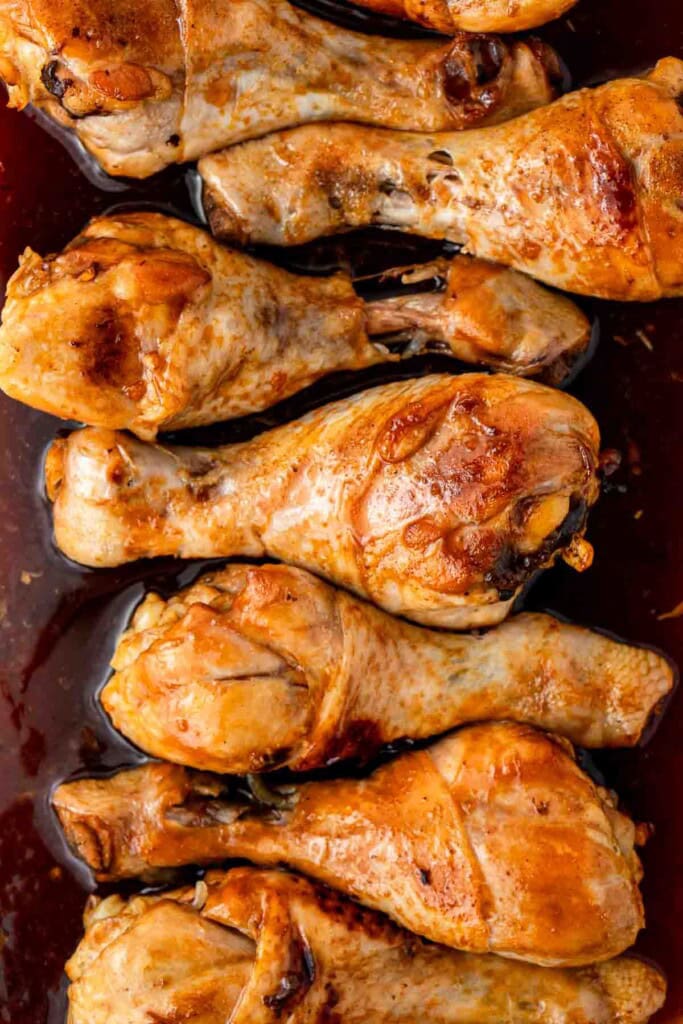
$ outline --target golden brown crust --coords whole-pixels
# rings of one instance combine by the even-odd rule
[[[408,625],[303,571],[282,565],[233,565],[204,577],[166,602],[156,594],[148,595],[119,641],[113,659],[114,673],[100,697],[116,728],[151,755],[203,770],[241,774],[282,766],[305,771],[345,757],[369,757],[381,746],[405,737],[429,737],[466,722],[508,718],[549,728],[584,746],[617,746],[635,743],[653,712],[673,686],[673,668],[656,652],[619,643],[603,635],[538,614],[522,614],[482,636],[446,634]]]
[[[122,63],[168,67],[181,62],[182,50],[178,35],[177,10],[174,0],[149,0],[142,5],[132,0],[71,0],[67,3],[53,3],[49,0],[27,0],[26,4],[15,4],[20,9],[24,6],[26,20],[42,32],[51,52],[82,62],[95,61],[104,64],[112,59]]]
[[[347,31],[315,17],[282,0],[179,0],[154,0],[150,3],[66,0],[51,5],[48,0],[13,0],[0,11],[0,71],[8,86],[12,105],[22,107],[29,101],[72,130],[109,173],[143,178],[171,163],[194,159],[223,146],[296,124],[321,120],[360,120],[392,127],[430,130],[469,127],[475,123],[499,121],[547,101],[554,95],[558,61],[549,47],[460,35],[450,43],[386,40]],[[489,56],[482,64],[482,47]]]
[[[44,259],[29,250],[9,284],[0,336],[0,384],[8,394],[53,414],[99,426],[128,429],[152,439],[158,431],[200,425],[261,410],[307,386],[329,371],[358,369],[383,359],[365,332],[363,304],[344,275],[321,278],[298,276],[216,244],[206,233],[190,225],[159,214],[139,213],[96,219],[61,253]]]
[[[352,125],[333,125],[322,136],[305,127],[233,148],[200,161],[212,228],[219,236],[289,245],[338,231],[376,223],[459,243],[474,255],[507,265],[567,290],[621,300],[650,300],[683,294],[683,214],[679,201],[683,183],[683,60],[665,59],[647,77],[615,80],[597,88],[580,90],[504,125],[457,135],[398,133]]]
[[[461,953],[425,943],[327,889],[287,873],[237,867],[229,872],[212,872],[195,887],[126,900],[114,895],[91,905],[85,915],[86,934],[68,965],[71,1024],[147,1024],[151,1021],[190,1021],[194,1024],[274,1024],[285,1016],[291,1024],[327,1024],[331,1018],[350,1024],[413,1024],[418,1017],[432,1024],[498,1024],[503,1018],[511,1024],[537,1024],[541,1018],[561,1024],[642,1024],[663,1002],[665,983],[657,969],[631,957],[584,969],[551,969]]]
[[[578,767],[563,744],[526,726],[500,723],[466,727],[423,751],[405,754],[363,779],[304,783],[274,797],[275,806],[257,806],[224,797],[220,780],[169,765],[151,764],[102,780],[82,780],[60,786],[53,802],[70,844],[103,881],[134,875],[153,876],[157,870],[239,856],[267,865],[285,863],[339,889],[429,939],[473,952],[493,952],[546,965],[578,965],[606,959],[628,948],[642,925],[642,905],[638,887],[641,871],[634,849],[635,829]]]
[[[405,295],[364,304],[344,273],[323,277],[295,275],[236,251],[227,250],[198,228],[161,214],[137,213],[96,219],[60,253],[44,258],[28,249],[9,282],[0,331],[0,386],[11,396],[55,415],[113,429],[127,429],[152,440],[158,431],[201,425],[262,410],[334,371],[351,370],[398,358],[397,346],[410,356],[433,343],[462,359],[557,381],[586,349],[591,331],[587,320],[573,304],[513,272],[463,256],[392,274],[409,282],[421,273],[444,282],[439,291]],[[367,334],[380,336],[375,345]]]
[[[588,509],[597,498],[598,428],[588,411],[571,396],[518,378],[472,374],[434,376],[380,387],[323,408],[298,421],[263,434],[248,443],[209,450],[147,445],[115,432],[87,428],[52,446],[45,465],[48,494],[54,502],[55,541],[68,556],[90,565],[112,565],[142,557],[166,554],[194,557],[270,555],[315,571],[365,596],[386,609],[423,622],[458,628],[501,621],[522,584],[583,534]]]
[[[562,15],[573,6],[576,0],[520,0],[512,5],[508,0],[353,0],[361,5],[389,16],[407,18],[434,30],[449,34],[457,30],[473,32],[514,32],[538,27]]]

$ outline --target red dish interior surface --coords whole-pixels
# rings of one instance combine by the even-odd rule
[[[41,461],[46,446],[63,424],[0,397],[0,947],[0,1021],[15,1024],[63,1024],[65,1007],[62,967],[78,940],[87,879],[65,850],[49,811],[49,790],[56,781],[79,770],[97,771],[132,762],[140,755],[113,734],[97,708],[95,693],[105,677],[115,635],[147,586],[169,590],[196,575],[200,566],[156,562],[102,572],[83,571],[63,560],[52,548],[49,515],[41,490]],[[601,338],[597,353],[572,388],[599,418],[606,446],[620,450],[623,460],[591,518],[589,537],[597,549],[594,567],[582,576],[559,566],[534,586],[526,599],[527,608],[546,608],[632,640],[658,646],[683,664],[683,592],[683,472],[683,300],[650,305],[584,304],[599,319]],[[0,272],[3,286],[27,243],[42,253],[62,247],[92,215],[119,203],[141,202],[191,215],[186,173],[181,168],[132,190],[105,191],[87,179],[63,146],[28,117],[0,108]],[[635,817],[653,824],[655,832],[644,853],[647,926],[637,948],[658,961],[669,974],[669,997],[659,1022],[681,1021],[683,1007],[683,697],[676,694],[655,736],[643,749],[596,755],[592,760]],[[642,69],[665,54],[683,57],[683,6],[676,0],[585,0],[568,17],[541,33],[558,47],[578,85]],[[436,247],[377,232],[368,240],[350,236],[302,253],[278,254],[288,265],[346,263],[362,273],[410,261],[412,252],[431,253]],[[305,408],[389,375],[384,367],[379,372],[334,379],[252,423],[224,426],[194,434],[211,443],[231,439],[298,414]],[[396,24],[352,14],[334,0],[306,0],[305,5],[367,28],[402,31]],[[411,363],[411,373],[453,365],[434,358]]]

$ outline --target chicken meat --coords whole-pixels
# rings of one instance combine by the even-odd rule
[[[29,102],[72,131],[110,174],[144,178],[170,164],[192,160],[223,146],[297,124],[331,119],[359,121],[400,129],[431,130],[468,128],[477,123],[499,121],[552,100],[561,71],[557,56],[546,44],[459,33],[451,42],[387,39],[348,31],[309,14],[285,0],[146,0],[145,4],[132,0],[0,0],[0,72],[9,90],[11,106],[22,108]]]
[[[322,277],[296,275],[215,243],[204,231],[158,213],[136,213],[96,219],[62,253],[45,258],[28,249],[8,285],[0,330],[0,386],[9,395],[52,414],[98,426],[130,430],[149,440],[158,432],[209,423],[262,410],[336,370],[351,370],[429,350],[446,351],[459,359],[559,383],[588,348],[591,324],[573,303],[511,270],[462,256],[388,273],[400,282],[398,294],[364,303],[345,274]],[[433,280],[434,290],[420,289]]]
[[[154,592],[144,599],[117,645],[112,664],[115,672],[101,693],[101,702],[118,730],[151,755],[203,770],[241,774],[283,767],[307,771],[346,757],[368,758],[382,746],[400,739],[430,737],[464,723],[504,718],[531,723],[556,732],[587,748],[634,745],[674,684],[672,665],[657,652],[617,642],[607,636],[540,614],[521,614],[483,635],[455,635],[414,626],[393,617],[299,569],[281,565],[233,565],[205,576],[167,601]]]
[[[242,795],[225,793],[225,780],[171,764],[151,763],[104,778],[86,778],[60,785],[52,800],[70,846],[104,882],[136,876],[152,880],[172,868],[242,858],[267,866],[285,864],[323,882],[388,915],[404,927],[435,942],[474,953],[495,953],[548,966],[579,966],[616,956],[632,944],[644,920],[638,883],[642,873],[634,845],[641,837],[634,823],[615,808],[611,795],[596,786],[574,761],[569,744],[521,724],[491,723],[466,727],[423,750],[409,752],[374,770],[367,778],[313,781],[265,792],[259,804]]]
[[[517,0],[513,3],[508,0],[353,0],[357,4],[392,17],[409,19],[427,27],[446,34],[451,34],[459,30],[471,32],[516,32],[540,26],[559,17],[573,7],[577,0]]]
[[[619,300],[653,300],[683,293],[683,60],[669,58],[642,78],[627,78],[571,93],[550,105],[502,125],[463,133],[400,133],[354,125],[330,125],[324,130],[304,127],[238,146],[200,161],[199,169],[204,181],[204,200],[213,232],[223,238],[288,245],[364,225],[380,225],[454,242],[475,256],[507,265],[565,290]]]
[[[48,497],[52,500],[56,544],[72,560],[95,567],[117,565],[140,558],[167,555],[196,558],[269,555],[320,573],[391,611],[431,624],[461,628],[498,622],[506,615],[516,594],[538,568],[551,564],[559,554],[580,569],[590,563],[592,549],[582,538],[589,506],[598,498],[598,428],[592,416],[575,398],[540,384],[504,375],[467,374],[459,376],[435,375],[377,387],[329,405],[248,441],[213,449],[153,445],[110,430],[87,428],[55,441],[48,452],[45,471]]]
[[[663,1002],[666,984],[657,967],[631,956],[585,968],[545,968],[489,956],[477,956],[428,944],[328,889],[288,873],[241,867],[225,872],[212,872],[195,885],[150,896],[91,898],[84,915],[85,935],[68,963],[70,1024],[147,1024],[164,1021],[191,1024],[306,1024],[336,1021],[350,1024],[468,1024],[539,1024],[540,1020],[561,1024],[644,1024]]]

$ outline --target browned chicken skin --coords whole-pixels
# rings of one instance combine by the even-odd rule
[[[500,121],[551,100],[559,67],[556,55],[542,43],[504,42],[497,38],[459,34],[451,43],[389,40],[348,31],[308,14],[284,0],[88,0],[0,0],[0,71],[10,91],[10,104],[21,108],[29,101],[72,130],[109,173],[144,178],[167,165],[196,158],[226,145],[301,123],[324,120],[354,120],[401,129],[430,130],[467,128],[476,123]]]
[[[653,710],[673,686],[673,670],[664,658],[650,650],[633,647],[541,614],[521,614],[483,635],[454,635],[409,625],[299,569],[281,565],[233,565],[204,577],[166,602],[156,594],[147,595],[119,641],[112,662],[115,672],[100,697],[116,728],[151,755],[204,770],[241,774],[286,766],[300,771],[316,768],[343,757],[370,756],[381,746],[405,737],[426,738],[467,722],[509,718],[551,729],[586,747],[622,746],[636,743]]]
[[[102,881],[137,876],[153,878],[160,870],[236,857],[266,865],[287,864],[389,915],[401,925],[436,942],[477,953],[492,952],[545,965],[581,965],[615,956],[631,945],[643,923],[634,823],[616,810],[608,793],[597,788],[575,763],[566,744],[524,725],[494,723],[467,727],[424,750],[407,753],[377,769],[367,778],[309,782],[273,794],[273,804],[254,805],[242,797],[226,797],[221,779],[167,764],[153,763],[103,779],[84,779],[59,786],[53,802],[70,844]]]
[[[492,0],[352,0],[356,4],[393,17],[409,19],[440,32],[450,34],[458,30],[474,32],[514,32],[538,27],[561,16],[575,4],[576,0]]]
[[[59,255],[43,258],[29,249],[8,285],[0,337],[0,387],[11,396],[53,414],[99,426],[130,429],[142,437],[153,438],[157,431],[201,425],[263,409],[333,371],[356,369],[398,357],[385,344],[391,337],[409,355],[432,346],[461,358],[558,382],[587,347],[591,333],[587,318],[566,298],[546,291],[521,274],[467,257],[441,260],[410,270],[389,272],[405,281],[406,293],[364,304],[345,274],[322,278],[293,274],[217,244],[203,230],[159,214],[139,213],[96,219]],[[410,293],[414,278],[444,282],[435,292]]]
[[[683,294],[683,60],[664,59],[646,77],[615,80],[597,88],[581,90],[504,125],[463,133],[421,134],[392,132],[352,125],[331,125],[323,132],[305,127],[233,148],[200,161],[206,205],[214,232],[221,237],[288,245],[363,225],[378,224],[462,244],[470,254],[508,265],[566,290],[620,300],[650,300]]]
[[[480,1024],[643,1024],[663,1003],[666,981],[655,967],[631,956],[580,969],[544,968],[491,956],[476,956],[425,943],[380,916],[302,878],[287,873],[242,867],[225,872],[212,872],[194,886],[160,894],[124,899],[117,895],[91,901],[84,916],[85,935],[68,964],[70,1024],[149,1024],[153,1021],[181,1021],[194,1024],[276,1024],[284,1019],[290,1024],[339,1021],[349,1024]]]
[[[455,377],[439,375],[382,386],[332,404],[248,442],[209,449],[148,445],[122,433],[89,428],[53,443],[46,460],[47,493],[54,502],[55,542],[67,556],[87,565],[105,566],[157,555],[196,557],[270,555],[320,573],[391,611],[428,623],[459,628],[498,622],[505,616],[517,591],[538,568],[552,563],[559,553],[579,568],[590,562],[591,548],[581,539],[589,506],[597,499],[598,428],[590,413],[575,399],[554,389],[506,375],[467,374]]]

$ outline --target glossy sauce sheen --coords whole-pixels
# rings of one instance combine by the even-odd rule
[[[100,771],[135,762],[141,756],[111,731],[95,702],[118,631],[147,587],[167,593],[195,578],[202,566],[162,561],[91,573],[67,563],[52,549],[49,512],[42,496],[41,473],[43,451],[63,424],[0,396],[0,947],[0,1021],[15,1024],[62,1024],[66,1010],[62,966],[79,939],[87,879],[64,848],[48,807],[50,786],[72,773]],[[683,664],[683,616],[663,617],[683,601],[683,480],[680,451],[683,440],[683,300],[650,305],[583,304],[599,320],[600,340],[595,356],[571,388],[599,419],[605,448],[619,449],[623,461],[590,519],[589,538],[597,548],[594,568],[581,576],[560,565],[533,586],[524,603],[529,609],[548,609],[631,640],[658,646]],[[188,177],[181,167],[129,190],[102,179],[105,190],[86,178],[62,145],[26,116],[0,111],[0,272],[3,286],[27,243],[42,253],[61,248],[91,216],[120,203],[143,203],[192,217]],[[683,697],[676,693],[653,740],[639,750],[595,755],[591,761],[635,817],[653,824],[655,833],[644,851],[644,892],[648,922],[637,949],[661,963],[669,977],[669,999],[658,1021],[681,1021],[683,1002]],[[568,17],[541,32],[563,55],[576,86],[643,69],[664,55],[683,57],[683,9],[679,0],[583,0]],[[439,246],[376,231],[368,235],[329,240],[303,251],[267,254],[294,269],[343,265],[362,275],[434,255]],[[369,383],[436,369],[453,369],[452,361],[434,358],[327,380],[266,415],[185,435],[209,444],[239,439]],[[352,26],[406,35],[416,29],[348,10],[340,0],[303,0],[302,5]]]

